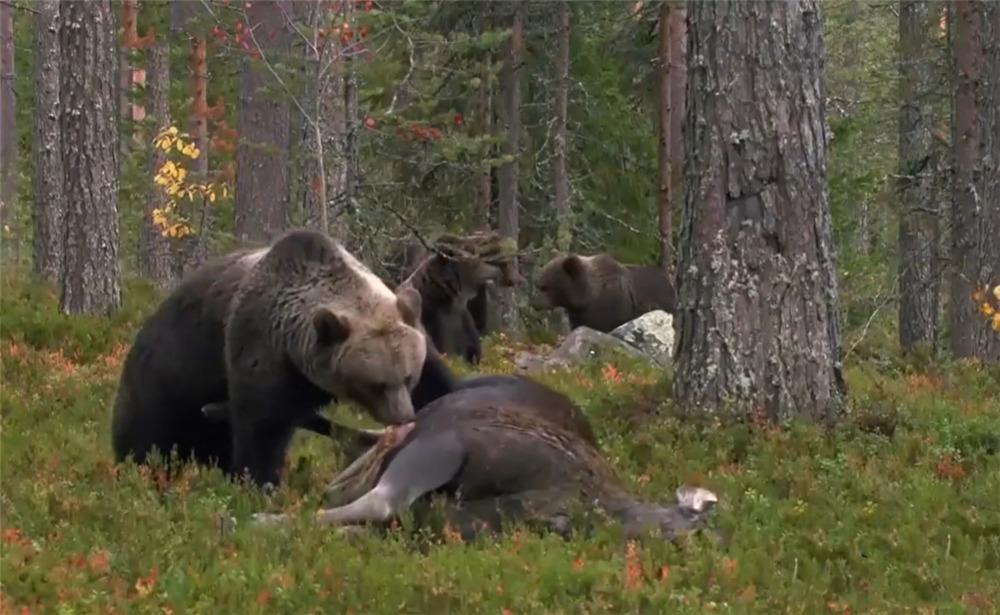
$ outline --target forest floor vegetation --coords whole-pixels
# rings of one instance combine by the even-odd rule
[[[448,537],[416,540],[399,534],[346,537],[308,524],[308,513],[320,506],[323,486],[345,462],[334,443],[305,431],[295,436],[285,483],[271,499],[224,480],[218,470],[191,469],[169,482],[160,471],[112,464],[109,422],[121,362],[142,316],[155,305],[157,294],[146,284],[129,283],[124,308],[112,319],[59,316],[53,291],[7,274],[0,289],[2,550],[0,610],[4,613],[566,613],[995,613],[1000,607],[1000,367],[901,359],[875,337],[847,359],[846,374],[851,396],[844,424],[826,431],[809,425],[719,424],[687,416],[670,403],[670,376],[640,363],[597,364],[537,376],[577,401],[591,420],[605,454],[638,495],[667,502],[681,483],[705,485],[721,497],[712,525],[731,538],[727,550],[697,538],[676,545],[653,541],[627,546],[611,527],[569,541],[524,530],[466,546]],[[250,527],[251,513],[297,509],[303,513],[297,527],[280,530]],[[487,342],[482,373],[512,372],[511,347],[500,336]],[[220,534],[217,515],[226,510],[239,521],[234,531]],[[361,415],[338,407],[340,420]]]

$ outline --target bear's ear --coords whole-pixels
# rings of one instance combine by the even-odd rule
[[[422,298],[418,291],[410,285],[402,285],[396,290],[397,302],[397,307],[405,323],[416,328],[421,317],[422,307]]]
[[[569,255],[564,260],[562,266],[563,269],[570,279],[576,280],[582,278],[585,272],[585,265],[582,259],[576,255]]]
[[[341,317],[329,310],[324,308],[314,312],[312,321],[317,337],[317,343],[322,346],[331,346],[342,342],[346,340],[350,333],[350,325],[346,318]]]

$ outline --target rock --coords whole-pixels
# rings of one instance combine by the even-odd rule
[[[616,337],[585,327],[578,327],[569,333],[558,347],[548,353],[540,353],[528,351],[522,351],[515,354],[513,360],[518,369],[527,373],[532,373],[568,367],[572,364],[592,360],[601,352],[619,350],[633,356],[653,361],[651,357],[645,356],[639,349]]]
[[[672,315],[662,310],[656,310],[647,313],[614,329],[609,335],[639,350],[644,355],[665,366],[671,365],[675,346],[675,332]]]
[[[560,359],[570,362],[591,360],[595,358],[598,352],[608,349],[618,349],[637,357],[643,357],[642,352],[636,347],[623,340],[587,327],[577,327],[566,336],[560,346],[552,352],[551,357]]]

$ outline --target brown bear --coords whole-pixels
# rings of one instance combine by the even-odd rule
[[[480,287],[500,274],[500,270],[476,256],[455,248],[442,245],[427,257],[399,287],[415,289],[420,294],[422,308],[421,315],[422,326],[438,351],[448,355],[459,356],[472,365],[478,364],[482,356],[482,348],[479,333],[467,306],[470,299],[476,295]]]
[[[438,248],[448,248],[475,255],[485,262],[498,268],[501,273],[492,279],[483,281],[469,300],[466,307],[480,337],[488,333],[489,294],[491,286],[512,287],[520,283],[522,279],[512,257],[517,248],[493,231],[481,231],[465,236],[443,234],[432,244],[431,251]],[[421,240],[410,236],[397,247],[386,264],[388,278],[397,285],[407,278],[429,257],[430,253]]]
[[[560,307],[566,310],[571,328],[583,326],[607,333],[619,326],[648,312],[660,309],[673,314],[676,308],[676,292],[672,280],[658,268],[650,266],[623,265],[608,254],[588,256],[571,254],[554,258],[542,268],[536,283],[537,293],[531,300],[531,307],[542,312]]]
[[[249,465],[252,477],[259,483],[276,481],[291,434],[296,427],[315,429],[318,410],[335,398],[356,400],[382,421],[406,421],[414,410],[455,389],[455,381],[439,356],[427,347],[419,330],[419,297],[410,290],[395,294],[330,238],[314,231],[291,231],[266,249],[240,251],[214,259],[182,280],[141,326],[124,362],[112,420],[112,439],[116,462],[130,456],[143,464],[154,449],[206,464],[217,463],[227,474]],[[232,421],[215,420],[201,412],[204,406],[229,401],[234,392],[238,401],[229,412],[240,428],[231,430]],[[239,387],[251,386],[256,395],[273,395],[247,401],[247,390]],[[420,379],[405,400],[400,388],[410,389],[418,375]],[[227,368],[226,336],[232,341]],[[241,450],[239,460],[232,456],[235,442]]]

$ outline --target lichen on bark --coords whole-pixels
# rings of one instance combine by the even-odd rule
[[[827,135],[823,74],[824,52],[819,4],[815,2],[734,2],[689,4],[690,66],[684,202],[678,272],[679,284],[678,343],[674,392],[679,403],[711,412],[744,415],[762,411],[775,420],[801,416],[825,421],[838,417],[846,391],[840,361],[840,327],[826,177]]]

